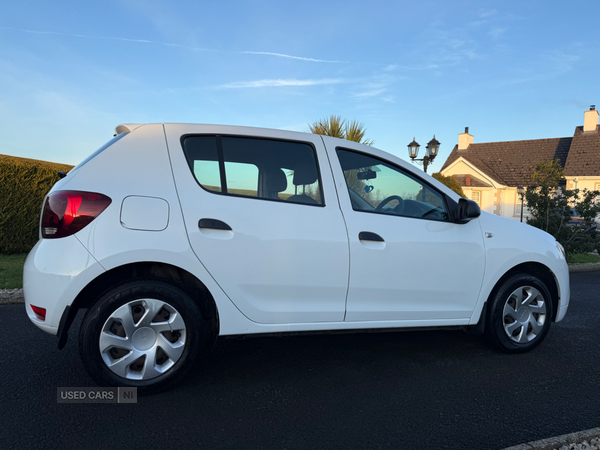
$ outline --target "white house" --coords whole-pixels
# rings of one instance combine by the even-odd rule
[[[458,144],[454,148],[441,169],[442,175],[454,177],[460,184],[466,196],[477,202],[484,211],[520,221],[521,203],[517,190],[518,186],[528,186],[531,182],[529,177],[538,162],[558,159],[564,168],[568,189],[576,188],[594,190],[600,190],[600,136],[599,113],[593,104],[589,111],[584,112],[584,126],[576,126],[573,137],[484,143],[473,143],[473,137],[466,128],[464,133],[459,134]],[[528,212],[525,205],[524,216]]]

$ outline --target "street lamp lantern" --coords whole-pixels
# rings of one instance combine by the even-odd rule
[[[440,142],[436,140],[435,135],[434,135],[432,140],[427,144],[426,149],[426,154],[422,159],[417,159],[418,154],[420,146],[413,137],[413,141],[408,145],[409,156],[413,162],[416,161],[422,162],[423,166],[425,172],[427,172],[427,166],[434,160],[438,153]]]
[[[437,155],[439,149],[440,143],[440,142],[436,140],[435,135],[434,135],[432,140],[428,143],[426,147],[427,151],[427,155],[433,160]]]
[[[420,147],[420,146],[416,141],[414,137],[413,140],[408,146],[409,157],[414,160],[416,158],[417,158]]]

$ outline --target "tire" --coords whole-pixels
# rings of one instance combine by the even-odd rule
[[[139,395],[158,392],[165,389],[183,377],[202,350],[208,326],[201,313],[199,306],[182,290],[165,282],[145,280],[132,282],[119,286],[103,295],[86,313],[79,332],[80,355],[85,368],[99,386],[136,387]]]
[[[542,281],[533,275],[525,274],[515,274],[504,281],[494,292],[489,300],[489,306],[486,324],[486,334],[493,345],[500,350],[511,353],[520,353],[532,350],[542,342],[548,332],[553,316],[553,304],[549,290]]]

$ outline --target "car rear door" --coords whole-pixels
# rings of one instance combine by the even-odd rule
[[[349,270],[349,253],[347,236],[322,139],[318,136],[272,130],[267,137],[258,129],[234,127],[166,124],[165,129],[176,184],[191,246],[199,259],[226,294],[244,315],[253,321],[267,324],[329,322],[343,322]]]

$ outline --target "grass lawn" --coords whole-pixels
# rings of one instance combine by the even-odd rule
[[[570,255],[568,259],[569,264],[570,263],[595,263],[600,262],[600,256],[592,254],[586,254],[578,254]]]
[[[9,289],[22,288],[23,267],[27,254],[23,253],[24,254],[5,255],[0,253],[0,289]]]

